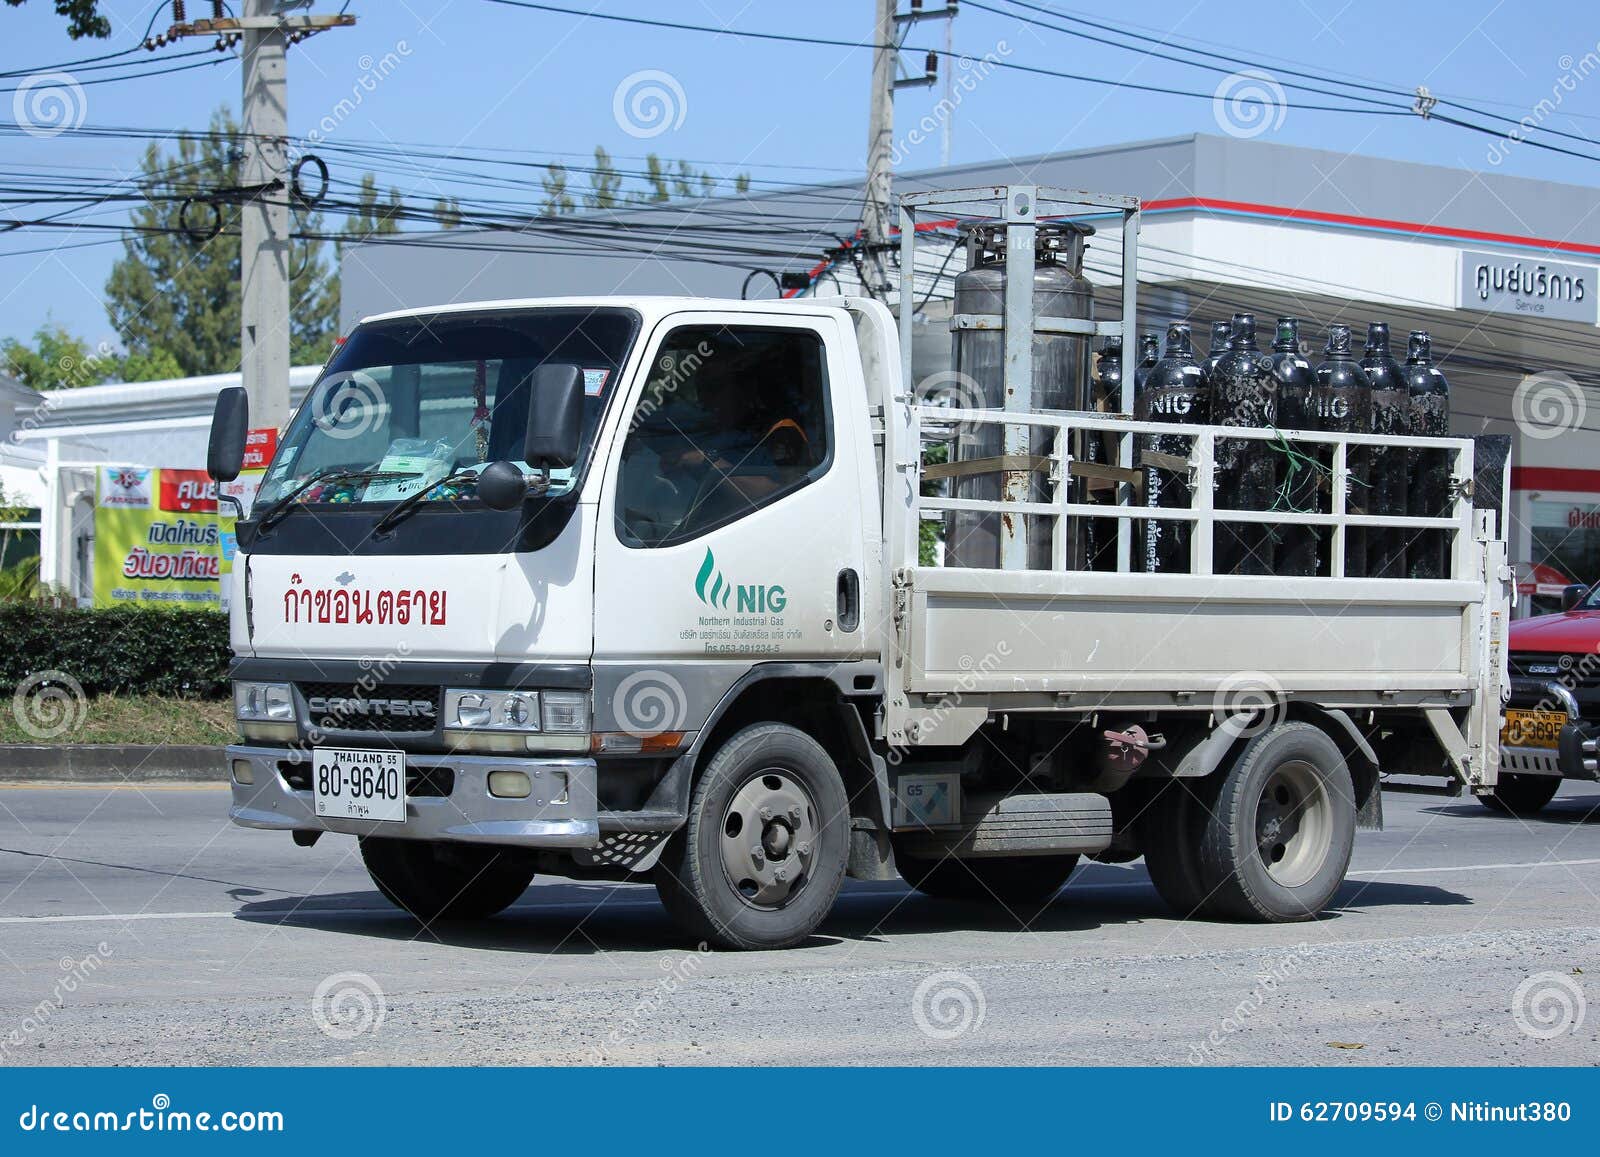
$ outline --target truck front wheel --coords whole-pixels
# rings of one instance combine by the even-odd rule
[[[1217,776],[1215,801],[1202,820],[1199,850],[1200,875],[1208,897],[1204,904],[1208,915],[1253,921],[1282,922],[1311,919],[1329,903],[1342,883],[1353,848],[1356,813],[1352,778],[1337,745],[1321,730],[1304,722],[1285,722],[1250,740],[1238,758]]]
[[[811,738],[788,725],[762,724],[739,730],[717,750],[695,783],[686,826],[670,839],[654,872],[658,893],[669,914],[694,937],[723,948],[778,950],[808,938],[828,914],[841,886],[848,858],[849,805],[841,778],[827,752]]]
[[[1483,805],[1502,814],[1525,817],[1536,815],[1551,801],[1559,789],[1561,782],[1560,777],[1522,774],[1501,774],[1492,795],[1478,797]]]
[[[526,891],[535,873],[530,861],[515,852],[488,846],[362,836],[359,841],[363,861],[372,879],[385,898],[424,923],[440,920],[470,920],[491,917],[513,903]]]

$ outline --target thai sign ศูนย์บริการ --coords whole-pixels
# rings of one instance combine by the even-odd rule
[[[226,582],[236,547],[233,508],[225,502],[219,512],[216,483],[201,469],[108,466],[98,469],[94,537],[94,606],[137,605],[219,609],[226,606]]]

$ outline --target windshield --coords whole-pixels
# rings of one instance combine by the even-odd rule
[[[529,380],[535,369],[546,362],[571,363],[583,370],[585,397],[582,448],[574,468],[553,472],[549,495],[568,493],[581,479],[603,409],[634,339],[639,319],[630,311],[618,309],[536,309],[411,317],[359,326],[332,358],[291,421],[254,502],[257,511],[322,475],[329,477],[306,488],[300,500],[309,503],[391,503],[423,490],[425,502],[474,497],[476,481],[470,476],[439,486],[442,479],[479,472],[487,463],[504,459],[531,473],[521,461],[528,414]],[[368,476],[338,477],[340,472],[366,472]]]

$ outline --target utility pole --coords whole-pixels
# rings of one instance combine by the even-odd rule
[[[893,114],[895,92],[901,88],[933,86],[938,78],[938,53],[928,52],[923,76],[904,79],[897,77],[902,29],[908,29],[922,20],[951,19],[958,13],[958,0],[950,0],[943,9],[923,10],[921,0],[911,0],[910,12],[899,13],[897,0],[874,0],[873,57],[870,98],[867,179],[862,228],[864,244],[866,291],[872,296],[887,300],[891,287],[886,260],[890,239],[890,203],[892,195]]]
[[[300,6],[280,0],[243,0],[241,17],[226,17],[221,3],[213,3],[213,18],[186,22],[183,0],[174,0],[174,23],[165,38],[215,35],[225,41],[242,38],[243,85],[241,111],[243,154],[241,201],[241,374],[249,400],[252,427],[281,428],[289,418],[291,197],[288,146],[286,51],[289,44],[321,30],[354,25],[354,15],[289,15],[285,10]]]
[[[244,136],[243,185],[254,192],[241,208],[241,370],[254,426],[282,428],[289,418],[290,324],[290,217],[288,204],[286,47],[285,33],[273,15],[276,0],[244,0],[243,61],[242,131]]]

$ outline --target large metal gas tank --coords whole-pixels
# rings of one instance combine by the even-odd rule
[[[1036,317],[1093,320],[1093,287],[1083,275],[1083,256],[1092,228],[1074,222],[1038,225],[1036,236],[1033,304]],[[1089,335],[1035,332],[1032,337],[1032,394],[1020,407],[1027,410],[1084,410],[1090,407],[1091,339]],[[968,268],[955,277],[955,315],[1004,316],[1007,276],[1005,226],[982,226],[967,235]],[[976,395],[971,405],[1006,409],[1005,330],[997,328],[957,328],[954,332],[954,366],[965,389]],[[957,512],[948,519],[946,565],[993,568],[1000,566],[999,515]],[[962,428],[953,447],[952,461],[994,457],[1003,454],[1003,433],[997,424]],[[1052,542],[1049,523],[1041,518],[1028,518],[1029,568],[1042,569],[1050,566]],[[958,479],[953,488],[956,497],[995,500],[1001,495],[1002,474],[992,473]],[[1052,435],[1043,431],[1032,434],[1030,454],[1043,455],[1052,451]],[[1029,487],[1029,500],[1045,501],[1044,479],[1035,472]]]

